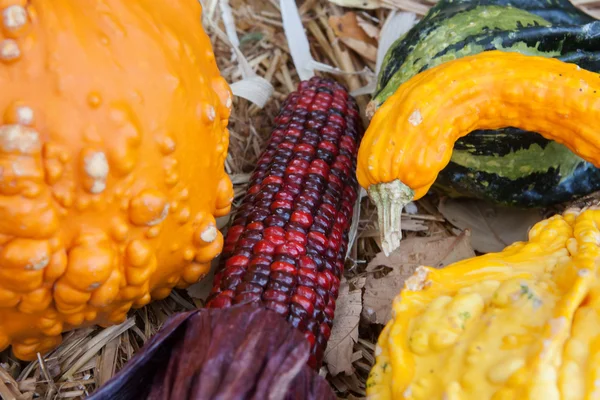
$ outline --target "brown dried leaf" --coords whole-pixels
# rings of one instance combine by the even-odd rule
[[[350,284],[344,279],[341,283],[338,298],[336,302],[335,317],[333,324],[330,338],[325,353],[324,360],[328,368],[330,373],[334,376],[342,372],[348,373],[352,373],[352,363],[353,345],[358,339],[358,330],[362,306],[361,291],[360,287],[350,290]]]
[[[439,210],[448,221],[460,229],[470,229],[472,236],[472,245],[475,250],[482,253],[499,252],[507,246],[515,242],[527,240],[529,229],[544,218],[538,209],[520,209],[497,206],[480,200],[462,199],[448,199],[440,203]]]
[[[377,48],[374,46],[365,42],[352,38],[340,38],[340,40],[347,46],[352,49],[356,52],[361,55],[366,59],[372,62],[375,62],[377,58]]]
[[[379,38],[380,30],[380,28],[372,23],[368,20],[364,18],[359,15],[356,16],[357,22],[357,23],[370,38],[377,39]]]
[[[348,12],[342,16],[331,16],[329,19],[329,24],[337,37],[345,44],[352,49],[365,58],[370,61],[375,62],[377,57],[377,44],[376,40],[368,35],[360,25],[356,14],[352,12]]]
[[[370,323],[385,324],[390,318],[391,309],[393,300],[403,288],[405,280],[409,278],[417,267],[423,265],[439,268],[461,260],[476,256],[470,244],[470,235],[466,233],[458,237],[441,238],[421,237],[409,238],[402,241],[400,248],[388,256],[381,252],[367,265],[367,271],[372,272],[382,265],[393,269],[390,273],[379,279],[372,273],[368,275],[365,287],[363,315]]]

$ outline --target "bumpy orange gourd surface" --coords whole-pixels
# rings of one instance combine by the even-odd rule
[[[227,126],[231,104],[231,93],[225,80],[220,76],[208,37],[201,27],[201,9],[198,0],[29,0],[0,0],[0,135],[0,350],[11,345],[16,356],[26,360],[59,344],[62,332],[85,324],[109,325],[123,321],[129,308],[145,305],[153,298],[165,298],[175,286],[183,287],[196,281],[208,271],[210,261],[221,251],[222,238],[214,219],[229,212],[233,187],[223,168],[228,146]]]
[[[528,242],[515,243],[499,253],[486,255],[462,261],[440,270],[421,266],[393,303],[393,317],[380,336],[376,352],[377,359],[367,382],[367,393],[370,400],[398,399],[549,400],[567,399],[572,400],[599,398],[600,393],[600,281],[598,274],[600,255],[600,210],[570,210],[537,224],[530,230]]]
[[[442,64],[418,74],[403,84],[375,114],[361,143],[358,156],[357,174],[360,185],[367,189],[373,185],[399,180],[414,191],[414,200],[425,195],[441,171],[450,160],[455,141],[475,130],[514,127],[539,133],[547,138],[563,144],[588,161],[600,166],[600,75],[554,59],[497,51],[488,51]]]

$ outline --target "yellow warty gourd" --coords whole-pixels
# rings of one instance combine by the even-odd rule
[[[409,399],[486,400],[578,400],[600,398],[600,281],[597,270],[600,262],[600,209],[578,210],[572,209],[537,224],[530,230],[528,242],[515,243],[501,252],[468,259],[442,269],[420,267],[408,281],[393,305],[393,317],[380,336],[376,352],[376,363],[367,382],[368,400]]]

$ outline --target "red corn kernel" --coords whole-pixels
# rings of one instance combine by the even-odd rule
[[[298,286],[297,290],[296,288],[296,293],[301,296],[302,296],[308,300],[313,304],[316,300],[316,292],[312,289],[305,286]]]
[[[233,226],[229,228],[225,241],[225,243],[233,243],[237,242],[240,236],[244,231],[245,227],[241,225],[236,225],[238,226]]]
[[[271,264],[271,271],[275,271],[284,272],[291,275],[296,275],[297,271],[296,272],[296,267],[292,264],[286,262],[280,261],[276,261]]]
[[[320,174],[325,175],[329,172],[329,166],[324,160],[318,159],[316,159],[311,162],[309,170],[309,173],[316,173]],[[311,172],[313,171],[319,171],[317,172]]]
[[[296,259],[300,256],[306,254],[306,249],[302,246],[297,243],[292,242],[288,242],[281,245],[277,246],[275,250],[275,254],[281,255],[285,255],[291,258]]]
[[[298,267],[300,268],[312,270],[316,270],[317,266],[314,260],[309,256],[301,256],[297,262]]]
[[[291,216],[290,220],[295,223],[304,228],[309,228],[311,224],[312,226],[313,221],[313,217],[308,213],[303,211],[294,211]]]
[[[308,280],[312,282],[317,282],[317,273],[315,270],[306,268],[300,268],[298,271],[299,280],[301,278],[300,277]],[[304,283],[305,286],[309,283]]]
[[[238,295],[244,293],[257,293],[261,294],[263,293],[263,289],[260,285],[250,282],[244,281],[238,285],[235,291]]]
[[[304,333],[304,334],[306,338],[309,342],[311,347],[313,347],[315,344],[316,339],[313,333],[308,331]]]
[[[299,137],[302,135],[302,131],[300,129],[294,128],[288,128],[288,129],[286,132],[286,136],[289,137]],[[293,144],[288,142],[288,144],[291,146],[285,148],[293,149],[294,145]]]
[[[268,309],[270,309],[276,312],[284,317],[287,317],[289,313],[289,309],[287,304],[277,302],[273,301],[266,301],[264,305]]]
[[[257,184],[250,187],[247,192],[250,195],[252,195],[260,192],[261,188],[260,184]]]
[[[340,178],[333,174],[330,174],[327,176],[328,182],[341,186],[344,184]]]
[[[289,296],[285,293],[280,291],[274,290],[267,290],[263,293],[262,298],[267,301],[273,301],[281,303],[287,303],[289,299]]]
[[[335,155],[337,154],[338,150],[338,149],[337,145],[329,141],[324,141],[319,144],[318,148],[321,149],[325,150]]]
[[[284,191],[278,191],[275,196],[275,200],[292,201],[293,203],[294,197],[290,192]]]
[[[247,270],[243,267],[239,266],[230,266],[232,267],[228,267],[223,271],[227,277],[229,277],[237,275],[241,275],[245,273],[246,271]]]
[[[323,203],[319,208],[319,212],[321,212],[326,216],[333,219],[337,211],[331,204],[329,204]]]
[[[237,304],[241,305],[251,303],[259,302],[261,298],[260,294],[254,293],[246,292],[240,294],[236,296],[235,297],[233,301]]]
[[[284,238],[286,233],[284,229],[279,227],[269,227],[264,230],[264,234],[265,238],[269,238],[278,237]]]
[[[293,159],[289,164],[286,169],[285,173],[288,174],[298,174],[303,175],[309,166],[310,165],[307,161],[300,159]]]
[[[284,243],[285,243],[285,238],[280,236],[270,236],[272,237],[268,237],[268,240],[272,242],[275,246],[278,246]]]
[[[273,211],[277,209],[287,209],[292,210],[293,206],[292,202],[287,200],[276,200],[271,204],[270,209]]]
[[[286,233],[286,240],[297,243],[303,246],[305,246],[307,241],[305,234],[301,232],[294,230],[288,230]]]
[[[330,303],[332,303],[333,304],[328,304],[323,311],[324,315],[330,320],[333,320],[334,316],[335,306],[335,300],[332,299],[332,297],[330,297]]]
[[[246,268],[249,262],[249,258],[245,256],[235,255],[231,257],[224,263],[226,268],[237,267]]]
[[[264,254],[266,253],[263,253],[259,256],[255,257],[254,256],[249,265],[249,268],[254,268],[258,267],[262,265],[270,265],[272,258]]]
[[[283,142],[278,145],[278,149],[283,149],[292,150],[294,146],[294,144],[290,142],[286,141],[284,142]],[[288,133],[285,134],[288,135]]]
[[[248,224],[246,228],[246,229],[251,230],[262,231],[264,228],[263,224],[259,222],[253,222],[249,224]]]
[[[270,175],[263,180],[262,185],[266,185],[273,184],[279,185],[283,184],[283,180],[281,177]]]
[[[331,333],[331,329],[328,324],[324,323],[323,323],[319,325],[319,330],[322,336],[327,340],[329,339]]]
[[[293,302],[299,305],[311,316],[314,310],[314,304],[304,297],[296,294],[296,295],[292,296],[292,302]]]
[[[329,271],[318,272],[317,279],[318,285],[324,288],[325,290],[329,291],[331,288],[332,281],[331,277],[331,273],[329,273]]]
[[[228,297],[223,295],[219,295],[210,301],[209,306],[209,307],[214,308],[220,308],[231,307],[232,303],[232,299]]]
[[[253,253],[255,254],[266,255],[270,255],[274,254],[276,246],[271,242],[268,240],[262,240],[256,244],[253,249]]]
[[[299,153],[303,152],[312,155],[315,153],[315,148],[309,144],[305,143],[299,143],[301,144],[297,144],[293,149],[294,154],[295,153]]]
[[[327,237],[323,234],[319,232],[313,231],[312,231],[307,234],[308,243],[313,245],[314,246],[325,247],[328,241]]]
[[[322,310],[325,306],[325,302],[323,298],[324,297],[317,293],[315,301],[315,306],[316,310]]]

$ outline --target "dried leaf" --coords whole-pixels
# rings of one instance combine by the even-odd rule
[[[348,373],[352,373],[352,363],[353,345],[358,339],[358,329],[362,308],[361,289],[357,288],[350,291],[350,284],[344,279],[341,283],[338,298],[336,302],[335,317],[333,324],[330,338],[325,353],[324,360],[327,365],[330,372],[334,376],[342,372]]]
[[[352,12],[348,12],[342,16],[331,16],[329,19],[329,24],[337,37],[345,44],[352,49],[365,58],[370,61],[375,62],[377,58],[377,42],[367,34],[360,26],[356,14]]]
[[[417,267],[423,265],[439,268],[461,260],[476,256],[470,244],[470,237],[467,232],[458,237],[441,238],[421,237],[409,238],[402,241],[401,247],[388,256],[381,252],[367,265],[367,271],[372,272],[382,265],[393,269],[390,273],[379,279],[369,273],[365,287],[363,315],[370,323],[384,324],[390,319],[391,308],[393,299],[399,294],[403,287],[405,280],[409,278]]]
[[[379,38],[380,31],[379,27],[375,25],[368,20],[364,18],[359,15],[355,16],[358,24],[362,29],[370,38],[377,39]]]
[[[367,34],[359,24],[357,15],[353,12],[348,12],[341,16],[329,16],[329,24],[337,37],[344,38],[351,38],[375,45],[376,41]]]
[[[472,245],[475,250],[482,253],[497,252],[515,242],[527,240],[528,232],[533,225],[544,218],[538,209],[530,209],[526,210],[499,206],[478,200],[466,199],[449,199],[440,203],[439,210],[448,221],[460,229],[469,229],[472,234]]]

